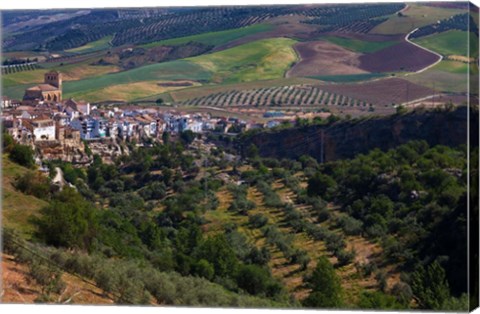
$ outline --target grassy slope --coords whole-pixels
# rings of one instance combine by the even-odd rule
[[[468,56],[468,33],[465,31],[453,30],[448,31],[423,37],[413,40],[418,44],[446,56],[451,55],[455,55]],[[478,39],[474,36],[470,36],[472,39],[470,44],[478,46]]]
[[[29,222],[30,217],[37,214],[40,208],[47,205],[47,202],[30,195],[26,195],[16,190],[12,185],[12,184],[16,177],[28,171],[29,170],[9,160],[5,154],[2,157],[2,224],[15,229],[28,238],[32,235],[34,229],[33,225]]]
[[[148,48],[164,45],[178,45],[194,41],[195,42],[211,45],[218,46],[243,37],[257,33],[266,31],[271,30],[274,26],[267,24],[259,24],[246,27],[216,32],[210,32],[197,35],[176,38],[154,42],[148,44],[142,45],[139,47]]]
[[[285,72],[297,59],[296,53],[292,47],[296,41],[285,38],[268,39],[260,40],[215,53],[203,55],[196,57],[186,59],[214,73],[212,80],[215,83],[245,82],[249,81],[274,79],[283,77]]]
[[[397,41],[393,41],[373,42],[365,41],[354,39],[347,38],[334,36],[326,36],[321,38],[338,45],[355,52],[366,53],[371,53],[391,46],[398,43]]]
[[[79,47],[74,48],[66,50],[65,51],[65,52],[78,53],[83,53],[96,51],[105,49],[109,47],[109,43],[111,40],[113,36],[107,36],[95,41],[91,42]]]
[[[439,20],[445,19],[457,14],[465,13],[465,10],[455,9],[451,9],[431,7],[413,3],[408,3],[409,7],[404,13],[403,17],[392,15],[388,20],[372,29],[369,33],[382,34],[399,34],[401,33],[406,34],[416,28],[430,24],[435,23]]]

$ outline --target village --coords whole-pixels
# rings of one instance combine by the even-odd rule
[[[43,160],[62,160],[78,164],[89,164],[92,160],[92,155],[97,154],[106,162],[111,162],[115,157],[128,152],[126,147],[121,143],[132,142],[140,146],[162,140],[165,132],[173,139],[186,130],[197,134],[206,132],[239,134],[237,133],[252,129],[272,128],[280,125],[282,121],[290,121],[282,112],[266,112],[263,117],[269,120],[263,123],[254,120],[247,121],[228,115],[214,116],[207,112],[184,112],[171,107],[149,106],[130,106],[120,107],[114,106],[98,107],[82,100],[62,99],[62,73],[55,71],[44,74],[44,83],[26,89],[22,100],[14,100],[3,96],[1,104],[2,111],[1,118],[4,129],[20,144],[31,146],[36,153],[36,161],[40,166]]]

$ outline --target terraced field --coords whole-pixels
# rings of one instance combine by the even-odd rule
[[[256,208],[250,210],[245,214],[236,213],[228,209],[234,198],[232,193],[226,188],[222,188],[217,194],[220,204],[216,210],[206,212],[205,217],[209,222],[205,228],[208,234],[214,234],[224,232],[224,227],[232,223],[236,224],[239,231],[248,239],[248,243],[260,249],[265,247],[269,252],[271,257],[269,263],[273,276],[279,279],[295,297],[300,300],[308,296],[309,289],[304,286],[303,277],[315,267],[319,256],[326,255],[332,264],[336,264],[339,260],[329,249],[328,244],[310,231],[315,230],[332,234],[345,239],[346,250],[356,252],[353,260],[345,265],[336,267],[336,271],[339,276],[347,294],[345,299],[348,306],[354,306],[362,292],[375,289],[377,284],[373,274],[366,276],[360,275],[354,264],[363,265],[370,263],[379,264],[381,258],[382,250],[379,245],[368,241],[360,236],[346,236],[341,229],[336,226],[335,221],[344,214],[339,212],[333,204],[329,204],[327,208],[331,218],[323,222],[319,222],[315,211],[312,206],[301,202],[293,191],[286,184],[284,180],[277,179],[271,185],[265,186],[252,185],[247,188],[246,199],[254,203]],[[260,228],[251,225],[250,218],[256,216],[262,216],[266,218],[266,224]],[[398,275],[395,271],[394,267],[390,267],[387,282],[391,288],[398,280]],[[305,185],[303,176],[299,174],[297,182],[288,184],[296,189],[303,189]],[[305,254],[309,257],[304,267],[301,262],[292,257],[292,251],[300,255]],[[294,213],[295,217],[309,228],[298,228],[293,225],[290,216]],[[272,199],[275,200],[276,205],[272,204]]]

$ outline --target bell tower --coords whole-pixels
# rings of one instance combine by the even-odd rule
[[[60,72],[56,71],[50,71],[44,75],[44,82],[45,84],[49,84],[54,86],[61,90],[62,88],[62,75]]]

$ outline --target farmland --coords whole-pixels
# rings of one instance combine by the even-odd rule
[[[361,98],[370,103],[381,106],[396,104],[400,104],[404,102],[428,96],[432,94],[432,89],[415,84],[413,84],[403,79],[397,78],[388,78],[369,82],[345,84],[333,84],[321,86],[327,92],[341,94],[353,98]]]
[[[198,81],[205,80],[209,80],[211,76],[210,72],[191,62],[185,61],[174,61],[170,62],[162,63],[142,67],[127,71],[121,72],[75,81],[68,81],[64,83],[64,90],[66,95],[72,94],[79,95],[90,93],[100,89],[115,85],[139,82],[143,81],[162,80],[194,80]]]
[[[450,17],[457,14],[464,13],[465,11],[461,9],[453,9],[437,7],[425,6],[421,4],[409,3],[407,8],[402,12],[402,16],[395,15],[390,17],[389,19],[373,28],[369,33],[376,34],[406,34],[419,27],[425,26]]]
[[[182,103],[183,105],[204,106],[263,106],[271,106],[276,107],[289,106],[293,107],[308,106],[317,106],[321,105],[330,106],[345,106],[358,107],[362,106],[364,110],[368,109],[366,101],[364,101],[326,92],[319,87],[307,85],[289,85],[291,86],[265,88],[237,91],[230,91],[213,94],[206,96],[189,100]]]
[[[167,92],[185,88],[184,86],[162,86],[162,84],[171,83],[179,83],[179,81],[168,82],[170,81],[163,82],[161,81],[143,81],[131,83],[113,85],[99,89],[94,90],[89,92],[69,93],[68,96],[77,99],[87,99],[92,102],[113,101],[127,102]],[[198,86],[199,82],[188,82],[190,86]]]
[[[355,52],[366,53],[371,53],[389,47],[398,43],[397,41],[368,41],[351,38],[342,37],[338,36],[326,36],[322,38],[335,44]]]
[[[296,55],[292,47],[295,41],[291,39],[281,38],[260,40],[222,51],[186,59],[188,61],[200,66],[204,69],[213,73],[211,81],[215,83],[242,82],[258,80],[266,80],[270,79],[281,78],[288,69],[296,60]]]
[[[161,45],[178,45],[187,43],[192,41],[210,45],[219,46],[246,36],[264,32],[271,30],[274,26],[267,24],[258,24],[249,26],[237,29],[233,29],[222,31],[216,32],[204,33],[197,35],[182,37],[165,40],[154,42],[147,44],[141,45],[138,47],[149,48]]]
[[[112,39],[112,36],[107,36],[105,37],[100,39],[96,41],[90,42],[85,45],[78,47],[65,50],[65,52],[74,53],[84,53],[97,51],[109,48],[110,46],[109,44]]]
[[[437,61],[439,57],[432,53],[418,47],[407,42],[403,42],[369,54],[363,55],[359,58],[360,62],[359,66],[360,68],[370,72],[387,72],[410,71],[414,72],[420,70]]]
[[[414,42],[418,44],[441,54],[445,56],[454,55],[469,56],[468,47],[469,41],[470,39],[470,45],[474,46],[478,46],[478,39],[472,34],[469,39],[469,33],[465,31],[453,30],[448,31],[444,32],[426,36],[414,39]]]
[[[310,42],[303,42],[299,43],[294,46],[300,57],[300,61],[293,66],[293,68],[288,71],[288,77],[301,76],[329,75],[350,74],[354,74],[367,73],[358,67],[359,63],[360,54],[351,51],[326,41],[312,41]]]

